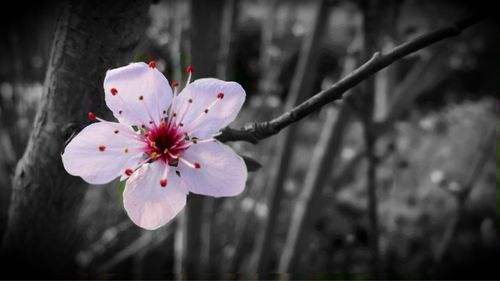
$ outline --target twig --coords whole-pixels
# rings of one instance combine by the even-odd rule
[[[329,103],[342,98],[347,98],[343,94],[375,73],[407,55],[417,51],[442,40],[459,35],[462,31],[483,19],[482,15],[458,21],[454,24],[434,31],[411,40],[396,47],[386,54],[375,53],[370,60],[329,88],[320,92],[299,105],[277,117],[269,121],[248,124],[244,127],[239,129],[235,129],[228,127],[224,128],[216,137],[219,141],[225,142],[234,141],[245,141],[256,144],[258,141],[274,135],[281,131],[284,128],[298,121],[319,109]]]

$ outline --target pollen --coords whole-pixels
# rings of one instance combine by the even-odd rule
[[[152,68],[156,68],[156,62],[154,61],[150,61],[148,64],[149,67]]]
[[[201,167],[200,163],[196,162],[195,161],[194,166],[196,169],[200,169]]]
[[[163,188],[164,187],[167,185],[167,179],[162,179],[160,180],[160,184]]]
[[[145,98],[142,96],[143,95],[139,96],[139,100],[141,100],[141,101]]]
[[[106,150],[104,149],[107,148],[103,145],[101,145],[97,148],[100,149],[98,150],[102,152]]]
[[[129,168],[128,167],[125,171],[125,175],[130,176],[133,174],[133,170]]]
[[[96,117],[94,113],[92,112],[88,112],[88,119],[92,121],[95,121],[96,119]]]
[[[115,96],[118,92],[119,91],[115,88],[111,88],[110,91],[113,96]]]
[[[152,151],[151,156],[153,160],[157,160],[158,156],[157,152],[153,152]]]
[[[217,96],[218,99],[223,99],[224,97],[224,93],[220,92],[222,93],[218,93]]]

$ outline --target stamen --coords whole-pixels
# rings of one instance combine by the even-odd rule
[[[167,164],[166,163],[162,178],[160,181],[160,185],[163,187],[165,187],[167,184],[167,176],[169,169],[169,165]]]
[[[162,187],[166,187],[167,183],[167,179],[165,178],[164,178],[160,180],[160,184]]]
[[[179,160],[183,163],[189,167],[196,169],[200,169],[201,167],[200,163],[198,162],[192,163],[187,160],[183,158],[180,158],[179,156]]]
[[[157,152],[153,152],[151,153],[151,157],[153,160],[157,160],[158,156],[158,153]]]
[[[193,69],[192,65],[191,67],[190,65],[187,69],[188,74],[188,78],[186,82],[186,86],[184,87],[187,87],[191,81]]]
[[[156,68],[156,62],[154,61],[150,61],[148,64],[149,67],[152,68]]]
[[[92,112],[88,112],[88,119],[91,121],[95,121],[96,119],[96,117],[94,113]]]
[[[210,110],[220,101],[223,99],[218,96],[223,93],[219,93],[217,96],[217,98],[197,117],[190,123],[188,127],[185,131],[190,133],[199,123],[203,117],[207,115]]]

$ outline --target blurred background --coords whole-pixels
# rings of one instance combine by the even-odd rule
[[[138,279],[178,278],[268,279],[281,278],[318,279],[369,279],[373,278],[416,279],[438,278],[465,279],[499,278],[498,261],[500,256],[498,175],[496,163],[500,158],[496,133],[499,62],[499,29],[495,22],[486,20],[457,35],[401,59],[350,91],[353,97],[350,102],[334,102],[281,132],[254,145],[246,142],[228,142],[238,153],[252,159],[245,193],[233,198],[200,198],[202,204],[194,206],[195,199],[188,198],[188,203],[201,210],[196,231],[186,232],[179,222],[184,215],[156,231],[141,230],[130,221],[123,209],[117,181],[104,186],[89,186],[74,222],[78,230],[72,238],[77,246],[71,256],[56,257],[71,260],[73,278]],[[232,127],[271,119],[333,84],[362,64],[377,50],[385,52],[417,36],[451,24],[474,13],[478,9],[469,2],[417,0],[372,1],[340,0],[335,1],[261,0],[219,0],[196,4],[179,0],[160,0],[150,5],[140,42],[133,51],[133,61],[156,60],[158,67],[170,81],[186,81],[185,68],[190,65],[204,74],[242,84],[247,93],[247,101]],[[5,234],[16,165],[24,153],[42,96],[60,5],[58,1],[46,1],[2,10],[2,39],[0,43],[0,240]],[[185,249],[182,240],[192,238],[201,240],[197,249]],[[215,44],[204,44],[204,40],[213,40]]]

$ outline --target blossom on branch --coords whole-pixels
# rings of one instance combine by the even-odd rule
[[[200,79],[190,83],[192,68],[188,68],[189,77],[184,89],[178,94],[179,83],[172,83],[173,91],[168,81],[156,67],[154,62],[148,63],[135,63],[108,71],[104,82],[105,100],[118,122],[105,121],[91,112],[88,115],[89,119],[98,121],[84,128],[66,147],[62,157],[63,165],[68,173],[81,177],[90,184],[105,184],[120,176],[122,180],[127,180],[123,195],[124,207],[131,220],[139,226],[146,229],[155,229],[169,222],[186,205],[186,197],[189,192],[217,197],[238,195],[243,191],[248,173],[243,159],[225,145],[215,140],[212,136],[235,119],[244,102],[246,94],[241,86],[234,82],[227,82],[212,78]]]

